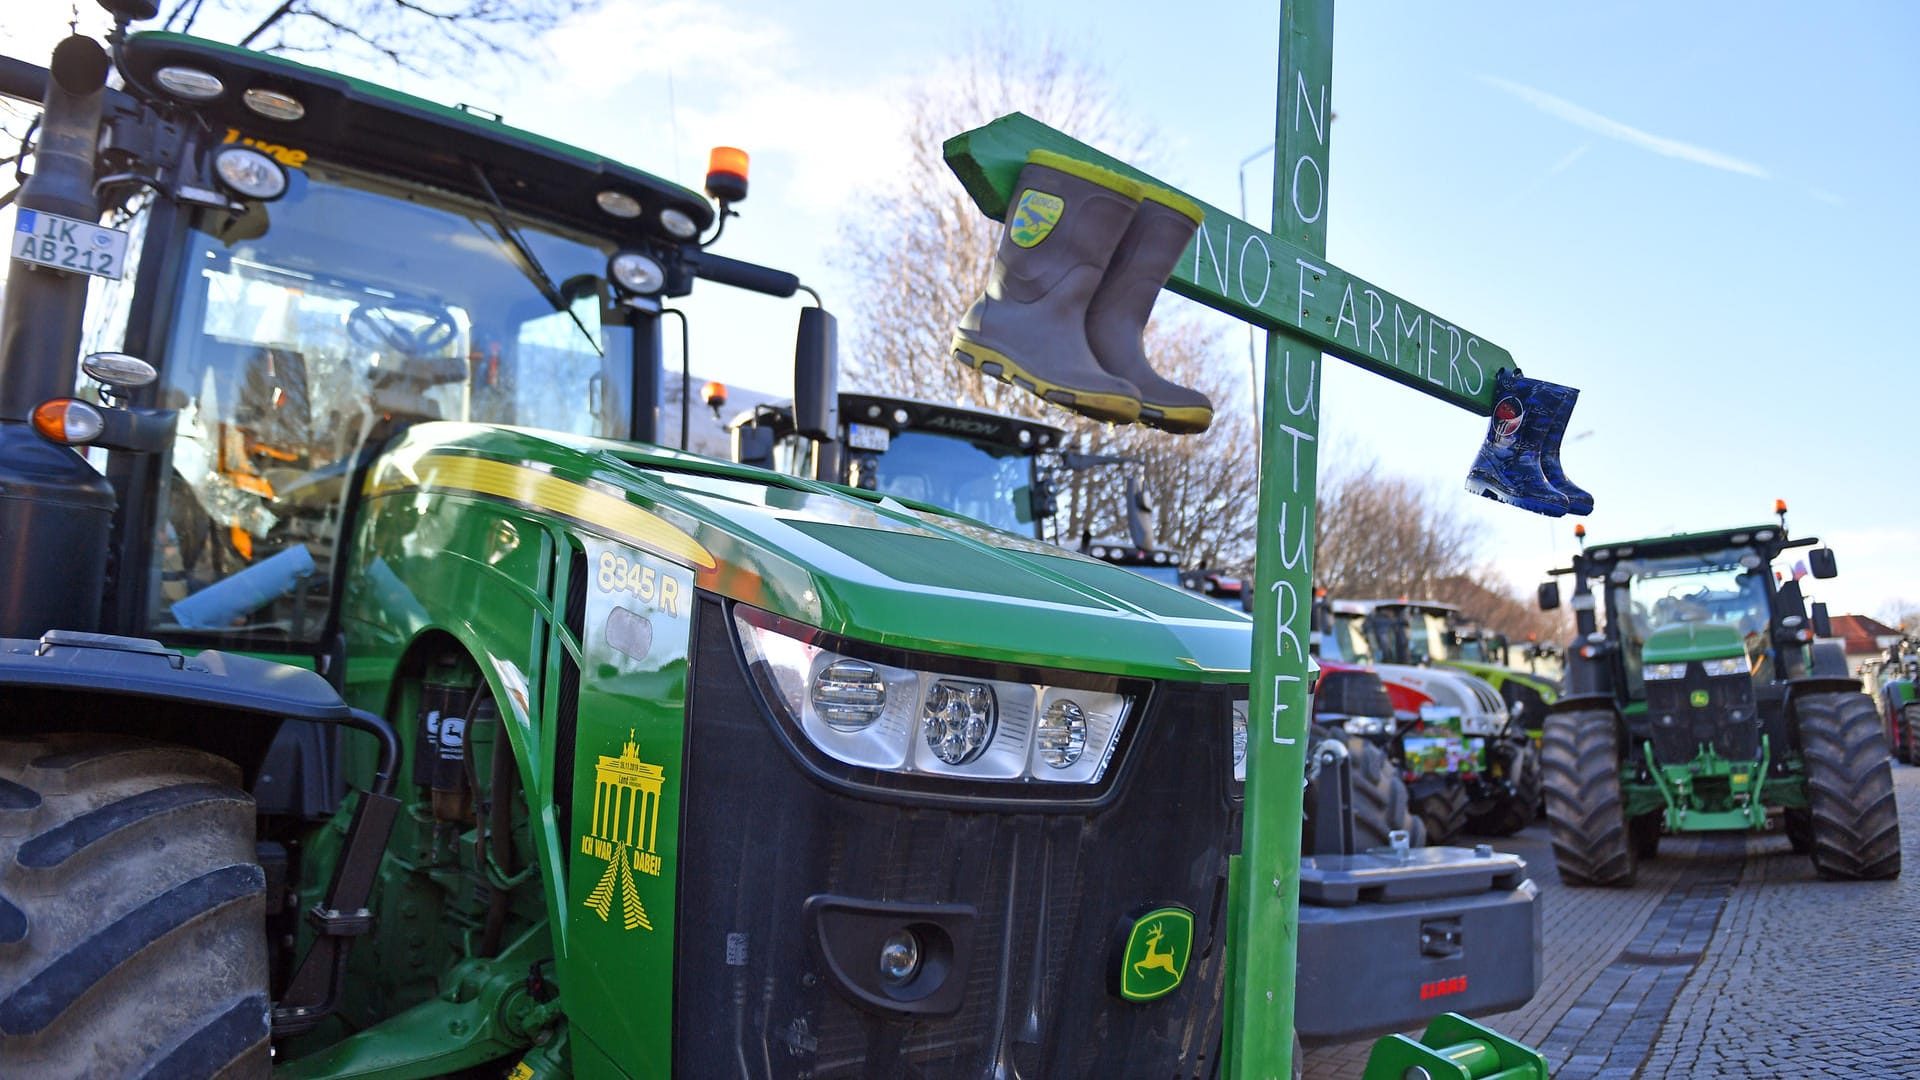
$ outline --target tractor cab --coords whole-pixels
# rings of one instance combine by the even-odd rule
[[[1764,688],[1835,668],[1828,650],[1815,648],[1815,637],[1825,637],[1825,606],[1816,604],[1811,621],[1796,573],[1791,579],[1773,569],[1774,561],[1787,551],[1817,544],[1817,538],[1790,540],[1783,525],[1760,525],[1589,547],[1566,572],[1575,578],[1573,603],[1577,618],[1592,619],[1595,591],[1604,595],[1606,626],[1582,631],[1587,640],[1575,646],[1571,676],[1585,692],[1608,686],[1626,706],[1665,709],[1679,689],[1716,689],[1738,683]],[[1809,558],[1815,578],[1831,577],[1836,572],[1831,550],[1818,548]]]
[[[764,403],[729,422],[735,461],[889,495],[907,502],[941,507],[1007,531],[1045,539],[1044,530],[1055,511],[1055,491],[1051,483],[1066,431],[1040,422],[953,405],[855,392],[838,394],[838,425],[827,439],[811,439],[796,429],[791,402]]]

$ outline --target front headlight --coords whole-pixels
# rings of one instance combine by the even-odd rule
[[[1347,733],[1355,735],[1374,735],[1387,733],[1391,723],[1390,719],[1376,717],[1350,716],[1345,719],[1342,726]]]
[[[1744,655],[1726,658],[1705,660],[1702,664],[1706,676],[1746,675],[1750,673],[1750,667]]]
[[[914,656],[909,667],[848,655],[822,644],[819,632],[744,605],[734,605],[734,623],[748,661],[776,709],[819,751],[845,764],[894,772],[963,779],[1092,783],[1102,779],[1135,701],[1125,694],[1076,686],[998,679],[940,669],[942,657]]]
[[[1645,665],[1644,678],[1649,681],[1668,680],[1678,680],[1684,678],[1686,674],[1687,662],[1665,662]]]

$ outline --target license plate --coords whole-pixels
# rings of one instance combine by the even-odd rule
[[[887,450],[890,444],[890,429],[883,426],[854,423],[849,425],[848,442],[855,449],[883,452]]]
[[[11,257],[25,263],[119,280],[122,276],[128,239],[127,232],[53,214],[21,207],[18,211]]]

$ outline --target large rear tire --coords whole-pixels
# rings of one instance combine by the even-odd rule
[[[1794,700],[1794,714],[1805,764],[1811,824],[1812,862],[1823,877],[1860,880],[1896,878],[1901,870],[1899,824],[1889,760],[1880,718],[1871,699],[1859,692],[1806,694]]]
[[[1441,785],[1412,801],[1411,810],[1424,824],[1426,842],[1433,845],[1446,845],[1466,829],[1468,799],[1462,783],[1456,778],[1448,777]]]
[[[1920,766],[1920,702],[1910,702],[1901,707],[1902,736],[1904,761],[1909,764]]]
[[[1629,837],[1620,782],[1620,754],[1614,714],[1606,709],[1557,713],[1549,716],[1544,730],[1542,758],[1548,819],[1557,866],[1563,881],[1572,886],[1628,885],[1634,880],[1638,865]]]
[[[9,1075],[44,1077],[266,1077],[270,1069],[263,871],[254,860],[254,805],[234,764],[200,751],[95,735],[0,741],[0,1056]]]
[[[1487,836],[1504,837],[1513,835],[1533,822],[1542,796],[1541,758],[1529,738],[1523,736],[1500,743],[1494,752],[1499,753],[1502,778],[1511,788],[1499,796],[1476,805],[1468,814],[1466,827],[1469,832]]]
[[[1407,789],[1383,749],[1363,737],[1348,735],[1345,739],[1349,754],[1353,794],[1355,848],[1360,851],[1388,845],[1390,831],[1407,830],[1411,838],[1415,832]]]
[[[1308,754],[1325,738],[1339,738],[1347,749],[1351,782],[1354,847],[1357,852],[1388,845],[1390,831],[1407,830],[1413,846],[1423,846],[1424,833],[1410,810],[1406,788],[1383,749],[1363,737],[1348,734],[1327,726],[1316,725]],[[1303,798],[1308,807],[1315,805],[1317,777],[1308,781],[1308,789]]]

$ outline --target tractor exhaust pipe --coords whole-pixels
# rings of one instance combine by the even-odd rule
[[[70,394],[75,384],[88,281],[86,275],[20,265],[11,274],[0,317],[0,420],[23,421],[42,400]],[[97,221],[100,212],[93,192],[94,166],[109,58],[97,42],[73,35],[56,46],[47,80],[33,173],[21,189],[18,204],[21,211],[43,211],[88,222]]]
[[[0,637],[36,637],[50,628],[93,631],[99,622],[114,496],[111,485],[73,450],[42,439],[26,422],[36,404],[71,394],[76,383],[88,281],[85,275],[45,269],[15,260],[0,311]],[[94,167],[109,59],[97,42],[73,35],[56,47],[47,78],[33,174],[20,190],[19,213],[40,211],[93,223],[100,213],[93,191]]]

